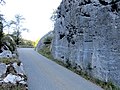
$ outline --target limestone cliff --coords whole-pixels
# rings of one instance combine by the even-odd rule
[[[83,70],[85,70],[93,76],[102,80],[107,81],[111,81],[120,86],[120,1],[118,0],[63,0],[58,8],[56,12],[57,14],[56,23],[55,21],[54,36],[52,46],[52,53],[54,58],[65,61],[63,62],[70,61],[72,65]]]
[[[45,47],[45,41],[43,41],[47,38],[52,38],[53,36],[53,32],[51,31],[49,32],[40,39],[35,49],[37,51],[38,51],[43,48],[44,45]]]

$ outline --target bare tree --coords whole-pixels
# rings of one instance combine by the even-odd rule
[[[15,20],[12,20],[10,24],[14,25],[13,26],[14,31],[13,34],[16,38],[16,40],[15,40],[17,45],[19,45],[19,42],[22,31],[28,31],[28,29],[27,28],[23,28],[22,24],[25,19],[25,17],[24,19],[22,15],[17,14],[16,16],[15,14]]]
[[[2,44],[1,38],[2,40],[3,34],[3,21],[4,19],[2,14],[0,14],[0,48]],[[6,4],[5,3],[5,1],[4,0],[0,0],[0,5]]]

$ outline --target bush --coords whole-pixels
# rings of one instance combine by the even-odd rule
[[[15,59],[11,58],[0,58],[0,63],[3,63],[8,64],[16,62],[19,63],[20,61],[19,60],[14,58]]]
[[[53,58],[50,50],[50,46],[48,45],[44,45],[43,48],[38,51],[38,52],[48,58],[52,59]]]
[[[52,37],[48,36],[50,37],[46,37],[43,42],[45,43],[43,44],[51,44],[52,40]]]
[[[0,85],[0,90],[29,90],[27,89],[26,89],[25,85],[19,85],[21,84],[16,85],[8,84],[2,84],[4,85]]]

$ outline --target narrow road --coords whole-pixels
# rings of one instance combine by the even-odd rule
[[[54,62],[49,60],[36,52],[33,49],[29,48],[20,48],[22,49],[18,49],[19,54],[19,58],[22,62],[24,65],[25,70],[27,75],[28,75],[28,84],[29,90],[102,90],[101,88],[94,84],[86,80],[74,73],[59,65]]]

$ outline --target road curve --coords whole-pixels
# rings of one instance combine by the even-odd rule
[[[20,48],[18,49],[19,55],[19,59],[21,60],[24,65],[25,70],[28,77],[28,86],[29,90],[104,90],[102,89],[98,86],[84,79],[76,74],[65,68],[59,65],[54,62],[49,60],[41,55],[34,51],[34,49],[28,48]]]

